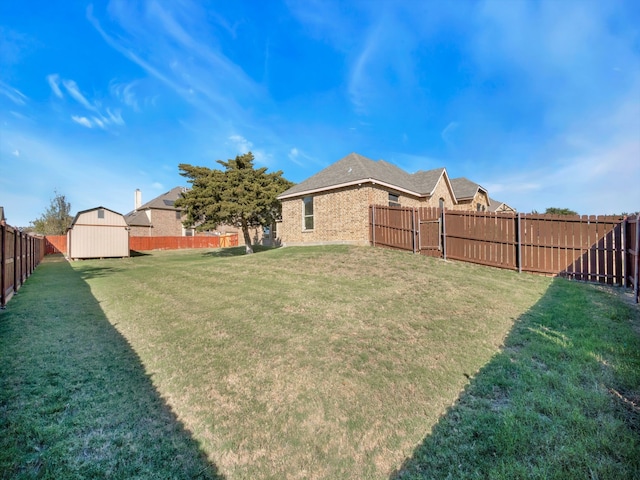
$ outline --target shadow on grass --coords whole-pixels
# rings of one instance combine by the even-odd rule
[[[501,479],[522,478],[640,478],[640,334],[640,313],[637,307],[626,304],[607,288],[556,279],[539,302],[518,319],[505,341],[503,349],[473,377],[454,405],[450,407],[403,465],[390,475],[391,480],[491,478]]]
[[[247,255],[246,252],[245,246],[240,246],[236,247],[231,247],[223,248],[203,253],[203,256],[208,257],[222,258],[223,257],[233,257]],[[254,245],[253,248],[254,254],[256,254],[272,250],[279,247],[264,246],[258,245]]]
[[[197,443],[155,389],[139,358],[122,335],[110,324],[88,286],[67,262],[54,259],[42,263],[0,316],[0,478],[104,478],[127,479],[133,478],[222,479],[215,465],[209,462]]]
[[[146,252],[133,250],[130,250],[130,257],[137,257],[146,256],[150,256],[151,254]]]

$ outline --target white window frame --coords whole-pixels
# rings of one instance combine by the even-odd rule
[[[313,231],[315,226],[314,211],[314,196],[307,196],[302,198],[302,227],[303,231]],[[311,212],[309,215],[307,212],[307,204],[310,203],[311,207]],[[307,228],[307,220],[310,219],[311,223],[311,228]]]

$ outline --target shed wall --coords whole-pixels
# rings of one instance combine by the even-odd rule
[[[67,234],[67,256],[72,259],[90,258],[129,257],[129,232],[123,216],[105,209],[103,218],[98,217],[98,209],[81,213]]]

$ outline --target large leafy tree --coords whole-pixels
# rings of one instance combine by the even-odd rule
[[[50,200],[50,205],[44,213],[37,219],[31,222],[33,232],[45,235],[64,235],[74,218],[70,215],[71,205],[66,199],[65,195],[60,194],[54,190],[54,198]]]
[[[282,177],[282,171],[267,173],[267,167],[254,168],[254,155],[250,152],[225,161],[216,160],[225,170],[214,169],[186,164],[179,164],[180,174],[187,178],[192,187],[174,203],[187,214],[183,223],[187,228],[195,227],[200,231],[215,229],[220,224],[234,225],[242,230],[247,253],[253,253],[249,231],[250,227],[269,226],[281,215],[281,203],[275,198],[293,184]]]

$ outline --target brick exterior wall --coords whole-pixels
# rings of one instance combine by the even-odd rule
[[[151,222],[153,226],[153,236],[183,236],[183,230],[181,221],[178,217],[178,214],[176,210],[169,210],[151,209]]]
[[[477,206],[479,203],[481,206],[481,212],[488,212],[489,203],[489,199],[487,194],[483,192],[477,191],[472,200],[461,201],[452,209],[459,211],[478,211]]]
[[[445,182],[440,180],[431,198],[419,198],[371,184],[365,184],[359,187],[348,187],[313,194],[314,230],[303,230],[303,196],[282,200],[282,221],[279,225],[278,237],[283,245],[319,244],[330,243],[344,243],[369,245],[369,208],[370,204],[389,205],[389,193],[398,194],[400,205],[404,207],[439,206],[439,198],[445,199],[445,208],[453,208],[453,201],[451,193]]]

